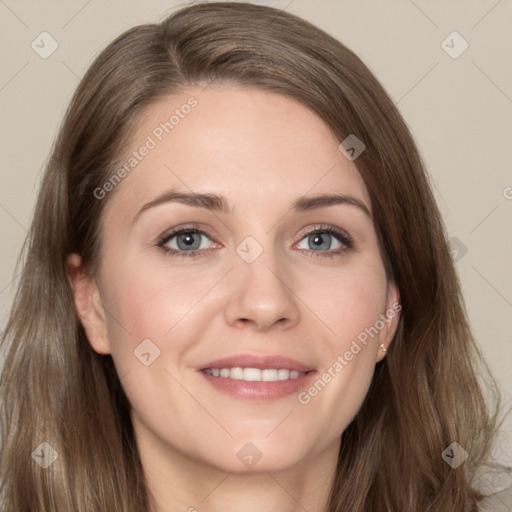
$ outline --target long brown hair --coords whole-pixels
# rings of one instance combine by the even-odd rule
[[[496,410],[487,406],[477,375],[486,369],[470,331],[460,287],[448,247],[446,235],[418,150],[405,123],[389,96],[361,60],[341,43],[304,20],[277,9],[243,3],[202,3],[181,9],[159,24],[140,25],[122,34],[98,56],[82,80],[69,107],[45,171],[30,231],[24,246],[20,281],[1,344],[6,358],[1,380],[2,432],[1,498],[5,510],[24,512],[74,511],[79,512],[149,512],[150,500],[129,415],[129,405],[110,356],[93,352],[77,317],[66,271],[66,255],[77,252],[92,273],[101,256],[100,215],[109,197],[99,201],[93,193],[113,174],[141,114],[150,104],[193,85],[224,82],[276,92],[299,100],[322,118],[340,142],[353,133],[366,145],[356,162],[370,195],[375,223],[388,276],[397,283],[403,307],[399,327],[386,358],[378,364],[371,387],[362,407],[343,435],[328,511],[472,511],[481,496],[470,485],[477,469],[488,456],[495,429]],[[454,441],[469,453],[469,458],[455,470],[442,459],[441,452]],[[59,454],[56,462],[44,470],[30,455],[45,441]],[[496,388],[489,376],[491,392]]]

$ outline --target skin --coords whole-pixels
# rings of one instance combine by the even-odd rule
[[[398,323],[398,314],[306,405],[299,403],[296,393],[277,400],[245,401],[220,393],[196,371],[197,366],[221,357],[243,353],[284,355],[313,366],[321,376],[363,331],[400,300],[396,285],[387,281],[372,220],[361,209],[345,203],[304,212],[289,213],[289,205],[300,197],[335,193],[352,195],[372,210],[367,190],[355,166],[338,149],[339,142],[319,117],[302,104],[278,94],[228,85],[193,88],[148,107],[130,144],[136,150],[162,121],[193,96],[199,103],[157,145],[107,197],[101,225],[102,253],[98,275],[90,276],[83,271],[79,255],[70,255],[67,263],[77,309],[93,350],[112,356],[132,408],[132,420],[156,511],[295,511],[302,507],[311,512],[324,511],[343,432],[361,405],[368,390],[376,363],[386,355],[379,345],[389,346]],[[173,228],[190,223],[198,223],[210,238],[196,235],[210,251],[191,257],[171,256],[158,247],[158,238]],[[223,213],[170,201],[146,210],[132,223],[141,207],[169,189],[223,194],[233,208],[232,213]],[[327,235],[327,250],[315,250],[306,233],[320,224],[347,231],[356,244],[351,250]],[[143,339],[151,339],[161,354],[147,367],[133,353]],[[247,263],[235,249],[249,235],[264,249],[253,263]],[[261,453],[260,461],[248,468],[236,455],[250,441]],[[177,238],[167,246],[177,247]]]

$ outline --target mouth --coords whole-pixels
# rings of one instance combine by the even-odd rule
[[[313,375],[317,373],[315,369],[305,364],[286,357],[278,356],[260,356],[247,354],[225,358],[210,362],[198,369],[208,382],[217,390],[240,399],[265,400],[275,400],[300,391],[310,380]]]

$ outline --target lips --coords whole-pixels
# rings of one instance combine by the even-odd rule
[[[300,391],[308,384],[317,372],[312,366],[284,356],[263,356],[244,354],[215,360],[207,363],[197,368],[199,372],[213,388],[238,399],[261,400],[275,400]]]

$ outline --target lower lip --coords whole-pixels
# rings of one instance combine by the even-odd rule
[[[218,390],[239,399],[250,400],[274,400],[279,399],[300,391],[308,385],[313,377],[317,372],[311,371],[295,379],[290,379],[279,381],[246,381],[209,375],[203,371],[200,371],[203,377],[213,386]]]

